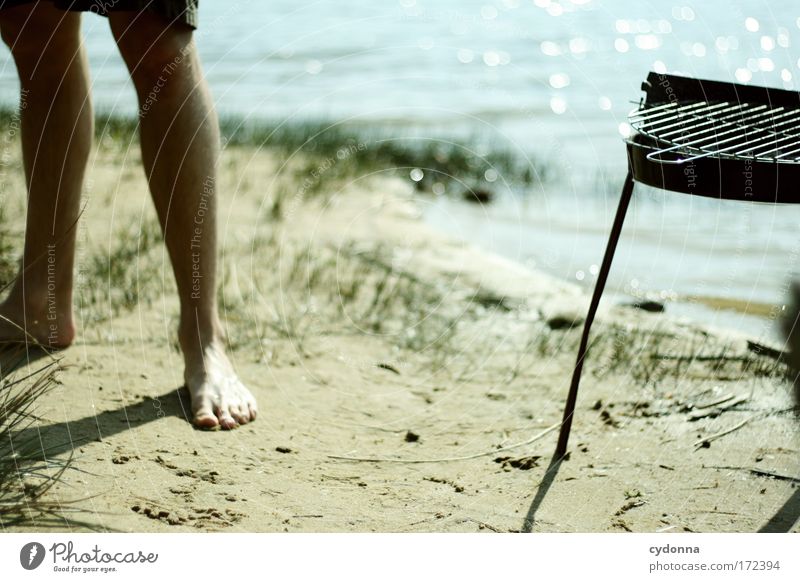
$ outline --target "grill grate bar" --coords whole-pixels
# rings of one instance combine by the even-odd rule
[[[777,130],[777,128],[795,124],[800,118],[800,111],[794,110],[772,118],[773,123],[765,127],[753,126],[755,127],[745,127],[742,136],[746,141],[739,146],[748,146],[768,140],[782,141],[788,139],[796,139],[796,136],[791,134],[783,134]],[[751,158],[755,157],[752,147],[746,147],[727,155],[744,156]],[[735,148],[736,144],[732,146],[717,151],[723,153]],[[759,146],[756,150],[772,144],[768,143]],[[774,123],[775,120],[786,118],[780,123]],[[733,139],[733,138],[716,143],[727,143]],[[775,139],[782,135],[782,139]]]
[[[744,111],[741,106],[733,106],[715,113],[721,113],[733,110],[733,112],[718,118],[711,117],[700,123],[687,127],[684,120],[678,121],[671,125],[659,129],[671,129],[678,126],[681,129],[663,133],[659,132],[659,139],[665,139],[676,134],[685,134],[686,131],[700,128],[701,127],[714,124],[721,121],[740,116]],[[754,112],[765,109],[767,106],[752,107],[749,111]]]
[[[774,160],[785,160],[788,156],[795,155],[791,159],[796,162],[800,160],[800,147],[790,150],[779,155],[774,156]]]
[[[700,112],[690,111],[659,119],[654,122],[650,120],[639,124],[642,128],[646,128],[649,132],[657,131],[661,131],[676,124],[686,124],[696,121],[708,119],[726,109],[727,103],[721,103],[704,109]]]
[[[748,140],[743,143],[734,143],[728,147],[704,152],[704,153],[683,160],[688,161],[711,155],[725,154],[737,157],[755,157],[751,154],[752,150],[752,145],[760,143],[774,138],[776,134],[765,129],[755,129],[755,133],[767,133],[767,135]],[[717,145],[738,139],[743,136],[739,135],[725,140],[715,142]],[[743,148],[734,152],[730,151],[737,148]],[[795,120],[793,119],[783,123],[789,123]]]
[[[709,104],[704,101],[697,101],[682,105],[680,105],[676,102],[672,102],[660,105],[649,107],[643,107],[641,106],[629,114],[633,117],[646,117],[654,113],[660,113],[668,110],[672,113],[683,110],[686,110],[701,107]]]
[[[800,145],[800,134],[796,133],[788,133],[778,132],[773,134],[776,138],[773,144],[766,144],[757,148],[750,153],[751,156],[758,157],[772,158],[777,154],[787,147],[791,148]],[[784,123],[793,123],[800,120],[800,113],[793,118]],[[771,146],[772,145],[771,149],[762,150],[763,148]],[[778,143],[789,142],[779,146]]]
[[[726,104],[712,104],[705,102],[700,102],[682,106],[672,105],[671,110],[661,110],[651,115],[654,108],[642,109],[634,111],[629,117],[639,117],[635,120],[631,119],[631,123],[643,124],[651,121],[655,119],[673,119],[680,115],[690,113],[699,114],[705,111],[712,110]]]

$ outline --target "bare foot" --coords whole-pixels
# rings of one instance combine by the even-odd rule
[[[192,400],[193,423],[199,428],[210,429],[220,427],[224,429],[232,429],[256,419],[257,405],[254,397],[238,378],[219,341],[214,341],[196,355],[187,354],[186,361],[185,381]]]
[[[27,323],[24,314],[22,303],[11,297],[0,304],[0,343],[18,343],[37,344],[50,349],[64,349],[71,344],[75,336],[75,327],[73,322],[71,309],[61,310],[48,310],[46,304],[36,305],[31,302],[27,302]]]

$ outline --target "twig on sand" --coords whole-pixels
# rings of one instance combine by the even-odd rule
[[[695,409],[701,409],[710,408],[724,403],[734,398],[736,396],[733,394],[728,394],[706,403],[693,405]]]
[[[695,421],[708,416],[719,416],[723,412],[732,408],[748,400],[749,396],[741,396],[734,398],[732,396],[721,401],[702,406],[703,407],[698,406],[696,410],[689,414],[689,421]]]
[[[327,455],[328,458],[340,460],[363,462],[378,462],[401,463],[413,464],[446,462],[468,460],[490,455],[520,447],[530,444],[540,439],[561,426],[561,421],[532,437],[522,442],[479,453],[464,456],[429,459],[408,459],[392,458],[370,457],[357,457],[342,455]]]
[[[703,465],[704,468],[723,470],[730,470],[747,471],[754,475],[793,482],[796,483],[800,483],[800,477],[796,477],[781,474],[771,471],[756,468],[752,468],[737,466],[723,466]]]
[[[713,441],[723,437],[741,428],[756,417],[752,417],[748,418],[730,428],[701,439],[694,443],[695,448],[699,449],[700,448],[707,447]]]
[[[753,468],[748,470],[753,474],[760,476],[768,477],[780,480],[784,480],[796,483],[800,483],[800,477],[794,477],[777,473],[770,471]]]

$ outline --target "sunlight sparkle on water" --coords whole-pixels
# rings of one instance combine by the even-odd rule
[[[752,75],[751,71],[745,68],[738,68],[735,72],[735,76],[737,81],[741,83],[748,83],[752,79]]]
[[[747,17],[744,24],[747,31],[752,32],[757,32],[760,27],[758,20],[752,17]]]
[[[632,33],[631,26],[631,21],[623,19],[618,19],[615,23],[615,28],[618,33],[623,34]]]
[[[467,49],[459,49],[457,53],[457,57],[460,62],[466,64],[472,62],[474,59],[474,54],[471,50]]]
[[[617,38],[614,43],[614,46],[617,51],[621,53],[626,53],[629,49],[629,43],[625,39],[621,38]]]
[[[497,18],[498,13],[497,9],[491,5],[486,5],[481,8],[481,15],[483,19],[490,20]]]
[[[560,89],[566,87],[570,84],[570,80],[569,76],[565,73],[557,73],[550,75],[549,80],[550,86],[556,89]]]
[[[569,40],[569,48],[570,52],[576,55],[580,55],[589,51],[589,42],[586,38],[580,37],[576,37]]]
[[[637,48],[644,50],[653,50],[659,48],[661,45],[661,39],[654,34],[641,34],[636,36],[634,41]]]
[[[511,59],[509,54],[504,51],[498,51],[490,50],[483,53],[483,59],[484,63],[488,66],[493,67],[500,65],[505,65],[509,64]]]
[[[543,41],[540,45],[540,49],[542,53],[548,56],[557,56],[562,53],[561,49],[557,43],[550,41]]]
[[[701,58],[706,56],[707,51],[705,45],[701,43],[697,42],[692,42],[686,41],[681,43],[680,47],[683,54],[687,56],[691,56]]]
[[[694,10],[688,6],[676,6],[672,8],[672,15],[675,20],[682,21],[690,21],[694,20],[695,16]]]
[[[777,38],[777,45],[783,48],[788,48],[790,45],[790,40],[789,31],[785,28],[782,27],[778,29]]]
[[[559,115],[565,113],[567,109],[566,101],[562,98],[557,96],[550,99],[550,105],[551,109],[554,113]]]
[[[498,52],[494,51],[486,51],[483,55],[483,60],[486,65],[492,67],[496,66],[500,64],[500,58]]]
[[[563,5],[552,3],[546,8],[547,13],[555,17],[562,15],[564,11]]]

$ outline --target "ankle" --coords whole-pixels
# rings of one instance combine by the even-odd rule
[[[199,321],[195,318],[182,318],[178,330],[179,341],[182,350],[186,356],[194,353],[199,354],[208,347],[220,345],[224,344],[224,333],[217,317],[212,317],[205,321]]]
[[[30,297],[20,294],[11,294],[0,306],[0,327],[4,328],[7,334],[12,329],[12,335],[17,335],[20,340],[25,341],[34,340],[40,344],[52,348],[62,349],[68,347],[74,340],[76,333],[71,305],[60,305],[54,301],[48,301],[46,294],[44,301],[37,297]]]

